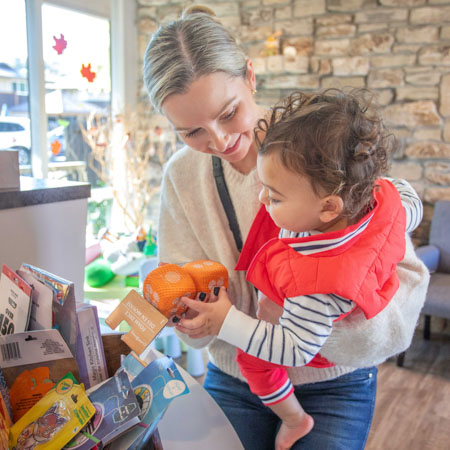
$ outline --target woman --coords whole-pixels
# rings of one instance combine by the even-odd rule
[[[236,239],[228,224],[228,219],[218,193],[210,155],[218,156],[222,162],[224,179],[234,208],[242,241],[246,236],[258,207],[259,184],[255,168],[257,154],[252,130],[267,111],[255,103],[253,96],[256,85],[253,67],[230,33],[208,13],[193,9],[178,20],[160,28],[149,44],[144,59],[144,79],[153,105],[164,113],[187,146],[172,157],[166,168],[162,189],[159,231],[159,257],[161,261],[181,264],[196,259],[210,259],[219,261],[227,267],[230,275],[229,296],[240,311],[255,316],[259,307],[258,317],[275,320],[279,312],[265,309],[271,302],[259,302],[254,288],[245,281],[245,273],[233,271],[239,255]],[[341,324],[331,335],[322,353],[338,365],[320,369],[308,367],[289,369],[289,374],[304,408],[315,420],[315,428],[292,448],[325,449],[363,449],[368,435],[375,403],[377,364],[408,347],[424,298],[427,281],[427,271],[415,257],[409,240],[407,254],[398,271],[401,287],[389,306],[389,314],[380,313],[377,321],[372,323],[356,318]],[[180,336],[191,346],[199,348],[207,345],[210,361],[204,386],[221,407],[233,425],[246,449],[273,449],[279,419],[251,393],[235,362],[236,348],[216,338],[190,339],[186,336]]]

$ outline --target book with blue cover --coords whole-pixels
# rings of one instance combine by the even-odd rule
[[[153,361],[140,371],[140,373],[133,379],[131,383],[140,405],[141,411],[141,426],[135,428],[124,434],[115,440],[111,444],[110,450],[138,450],[149,439],[170,403],[177,397],[189,393],[189,388],[179,372],[172,358],[165,356]]]
[[[104,446],[140,422],[139,415],[141,411],[138,400],[135,395],[133,389],[126,373],[123,370],[118,372],[112,377],[103,383],[92,388],[86,392],[95,409],[95,413],[89,424],[82,429],[64,448],[66,449],[89,450],[100,443]]]

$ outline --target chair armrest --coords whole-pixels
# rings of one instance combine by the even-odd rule
[[[439,248],[433,245],[427,245],[419,247],[415,250],[417,255],[427,267],[431,274],[437,270],[440,256],[440,252]]]

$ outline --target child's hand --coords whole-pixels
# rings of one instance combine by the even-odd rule
[[[189,308],[189,310],[193,310],[197,312],[196,317],[189,319],[186,317],[181,319],[176,326],[179,331],[186,334],[191,338],[201,338],[206,336],[217,335],[221,328],[227,314],[232,305],[227,294],[226,289],[222,287],[218,293],[218,288],[214,289],[214,294],[211,294],[209,303],[204,303],[200,301],[190,299],[186,297],[180,298]]]

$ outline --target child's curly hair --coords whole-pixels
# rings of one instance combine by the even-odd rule
[[[309,93],[295,92],[275,107],[269,120],[261,119],[255,132],[259,146],[259,155],[265,155],[275,151],[279,152],[281,162],[288,169],[308,177],[317,195],[339,195],[345,204],[343,214],[352,222],[359,220],[373,205],[373,190],[377,179],[387,171],[388,162],[394,143],[392,135],[388,134],[376,111],[368,113],[372,102],[367,99],[368,90],[353,90],[347,93],[337,89],[330,89],[320,93]],[[262,142],[259,138],[261,134],[265,136]]]

